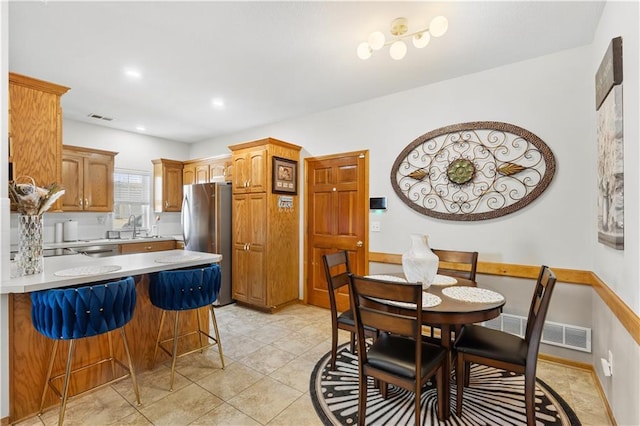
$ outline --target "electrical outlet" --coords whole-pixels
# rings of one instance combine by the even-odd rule
[[[370,227],[372,232],[380,232],[381,230],[381,223],[377,221],[374,221],[370,222]]]

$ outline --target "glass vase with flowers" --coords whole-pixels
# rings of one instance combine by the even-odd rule
[[[18,252],[16,256],[17,273],[21,276],[41,273],[43,268],[43,215],[65,192],[63,188],[56,183],[43,187],[38,187],[33,179],[29,177],[21,177],[9,183],[9,195],[11,200],[15,205],[18,215]],[[26,181],[26,183],[19,183],[19,180]]]

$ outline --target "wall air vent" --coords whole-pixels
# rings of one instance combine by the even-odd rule
[[[107,117],[100,115],[92,113],[91,113],[87,115],[90,118],[106,121],[113,121],[113,118]]]
[[[591,352],[591,329],[572,325],[546,321],[544,325],[541,342],[547,344],[585,352]],[[489,328],[503,331],[523,337],[526,330],[527,317],[525,317],[502,313],[499,317],[481,324]]]

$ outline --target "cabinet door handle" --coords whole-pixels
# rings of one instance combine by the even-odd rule
[[[79,206],[82,207],[83,205],[83,201],[80,197],[79,202]]]
[[[165,202],[165,208],[168,208],[169,204],[167,199]]]
[[[89,207],[89,203],[87,198],[85,198],[85,207]]]
[[[148,250],[152,250],[152,246],[146,246],[145,249]]]

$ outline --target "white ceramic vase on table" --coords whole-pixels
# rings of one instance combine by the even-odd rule
[[[409,250],[402,255],[402,262],[403,272],[408,282],[421,282],[426,290],[434,281],[437,273],[439,260],[438,256],[430,249],[428,241],[428,235],[418,234],[410,234],[411,246]]]

